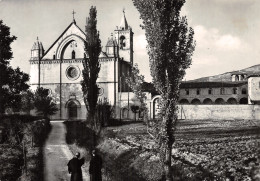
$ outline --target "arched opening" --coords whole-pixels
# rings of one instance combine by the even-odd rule
[[[123,108],[122,113],[122,117],[123,119],[127,119],[128,117],[128,109],[127,108]]]
[[[223,95],[225,94],[225,89],[223,88],[220,89],[220,94]]]
[[[76,119],[78,116],[78,108],[82,107],[81,106],[79,102],[80,101],[74,100],[70,100],[66,103],[65,108],[67,108],[68,116],[69,119]]]
[[[84,35],[83,37],[79,36],[81,35],[71,34],[61,41],[56,50],[56,59],[60,59],[62,60],[67,59],[71,59],[72,57],[72,52],[74,49],[75,53],[75,58],[82,58],[84,57],[79,57],[77,56],[81,56],[84,51],[84,45],[86,41],[84,39]]]
[[[247,89],[245,88],[242,89],[242,94],[247,94]]]
[[[153,118],[155,119],[159,118],[160,106],[160,98],[155,98],[153,102]]]
[[[72,56],[72,59],[75,59],[75,54],[76,54],[74,50],[72,52],[71,58]]]
[[[239,81],[239,76],[237,74],[235,77],[235,81]]]
[[[189,104],[189,101],[186,99],[181,99],[179,102],[179,104]]]
[[[126,46],[125,39],[126,39],[125,36],[121,36],[120,39],[120,49],[122,49]]]
[[[215,104],[225,104],[225,102],[222,98],[218,98],[215,100]]]
[[[203,102],[203,104],[213,104],[213,102],[210,98],[206,98]]]
[[[209,88],[208,90],[208,94],[211,95],[212,93],[212,88]]]
[[[197,95],[200,95],[200,89],[197,89],[196,92]]]
[[[185,91],[187,96],[188,94],[189,96],[189,89],[187,89]]]
[[[239,104],[248,104],[248,99],[246,98],[241,98],[239,102]]]
[[[245,78],[245,76],[243,75],[241,75],[241,80],[244,80]]]
[[[191,102],[191,104],[201,104],[200,100],[198,99],[193,99]]]
[[[237,88],[233,88],[233,94],[237,94]]]
[[[229,98],[227,101],[228,104],[237,104],[237,100],[234,98]]]

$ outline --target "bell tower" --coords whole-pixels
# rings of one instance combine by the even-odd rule
[[[119,57],[123,59],[123,60],[132,64],[133,64],[133,34],[134,34],[131,27],[128,25],[125,14],[125,12],[123,9],[123,16],[120,24],[114,32],[115,34],[115,38],[117,42],[119,49]]]

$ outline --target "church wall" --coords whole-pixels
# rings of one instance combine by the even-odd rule
[[[41,63],[40,70],[40,83],[44,85],[44,84],[55,83],[59,83],[60,81],[60,63]]]
[[[98,77],[97,82],[113,82],[115,81],[114,76],[114,69],[115,71],[114,66],[115,66],[114,63],[114,58],[108,58],[106,59],[101,59],[100,64],[101,68],[99,74],[99,79]],[[116,61],[116,70],[118,70],[118,66]],[[119,76],[116,76],[116,80],[117,82],[117,77]]]
[[[38,84],[39,71],[38,70],[39,64],[37,64],[31,63],[30,66],[30,84]]]
[[[83,78],[82,79],[82,74],[83,66],[81,60],[65,60],[62,64],[61,74],[62,78],[62,83],[80,83]],[[76,68],[75,69],[77,72],[77,76],[75,78],[71,78],[69,74],[69,72],[68,72],[70,67]]]

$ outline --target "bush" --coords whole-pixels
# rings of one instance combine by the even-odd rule
[[[20,148],[16,147],[6,144],[2,144],[1,146],[0,144],[0,180],[17,180],[17,179],[21,174],[21,168],[23,164],[23,158],[22,151]]]
[[[91,150],[94,148],[94,138],[95,132],[86,126],[86,123],[82,121],[65,121],[64,123],[66,127],[67,131],[66,136],[66,141],[68,144],[72,144],[74,143],[78,146],[83,147],[90,151]]]
[[[28,181],[33,180],[40,180],[42,177],[42,152],[41,147],[37,147],[31,148],[35,145],[38,146],[42,146],[50,130],[50,120],[39,120],[35,121],[38,117],[31,116],[25,115],[2,115],[0,120],[0,124],[4,129],[4,144],[0,145],[0,176],[0,180],[16,180],[21,174],[22,168],[24,161],[25,157],[27,161],[28,170],[28,174],[23,174],[20,180],[24,180]],[[25,148],[25,152],[27,156],[23,155],[23,145]],[[6,148],[3,152],[1,148]]]
[[[103,101],[101,100],[98,101],[97,107],[95,115],[96,119],[98,119],[101,124],[101,127],[103,127],[107,125],[108,125],[109,120],[112,118],[114,111],[114,109],[112,105],[108,102],[106,98]]]

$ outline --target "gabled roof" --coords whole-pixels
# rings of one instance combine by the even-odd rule
[[[67,31],[73,24],[85,35],[86,35],[84,31],[80,30],[82,29],[78,27],[75,20],[63,31],[63,32],[57,39],[49,48],[45,53],[43,57],[49,52],[52,48],[60,39]]]

